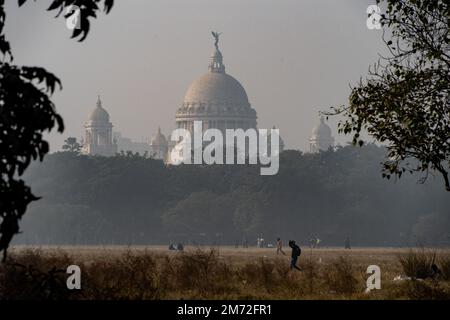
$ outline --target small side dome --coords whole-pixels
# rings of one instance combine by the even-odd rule
[[[312,132],[312,136],[315,137],[328,137],[332,135],[332,132],[330,128],[325,122],[323,116],[322,117],[321,115],[319,124],[318,124],[313,128]]]
[[[231,105],[242,108],[249,107],[250,105],[246,92],[242,85],[234,78],[228,74],[215,72],[208,72],[196,80],[189,86],[184,99],[184,104],[186,105],[198,103],[205,103],[209,104],[214,103],[220,105]]]
[[[167,145],[167,141],[165,136],[161,133],[161,130],[159,126],[157,134],[152,137],[150,144],[154,146],[163,146]]]
[[[88,118],[88,120],[98,122],[109,122],[109,115],[107,111],[102,107],[102,103],[101,102],[100,97],[98,97],[97,105],[95,109],[91,112]]]

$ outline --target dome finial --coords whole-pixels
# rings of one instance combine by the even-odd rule
[[[219,40],[219,38],[222,33],[218,33],[218,32],[213,31],[211,32],[215,40],[214,46],[215,44],[216,50],[220,51],[219,50],[218,46]]]
[[[102,108],[102,104],[101,100],[100,95],[98,95],[97,106],[97,108]]]
[[[218,46],[219,40],[221,33],[215,32],[213,31],[211,32],[215,40],[215,49],[213,52],[209,66],[209,71],[212,72],[225,73],[225,67],[223,64],[223,58]]]

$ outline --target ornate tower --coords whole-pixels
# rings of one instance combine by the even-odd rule
[[[152,137],[150,144],[151,151],[151,155],[156,159],[166,160],[168,151],[168,143],[165,136],[161,133],[161,130],[159,126],[157,134]]]
[[[323,116],[320,116],[320,122],[313,128],[310,140],[309,141],[310,148],[310,152],[315,153],[313,152],[318,152],[321,150],[325,151],[334,146],[334,139],[330,128],[325,122]]]
[[[112,156],[117,153],[117,145],[115,141],[113,141],[112,130],[113,125],[109,120],[109,113],[102,107],[102,103],[99,95],[96,107],[90,114],[84,126],[85,130],[85,137],[82,152],[89,155]]]

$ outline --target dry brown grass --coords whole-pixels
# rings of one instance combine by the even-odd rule
[[[443,280],[445,280],[450,281],[450,256],[442,256],[439,260],[440,268],[441,266]]]
[[[440,251],[432,261],[436,261],[442,271],[440,279],[392,281],[397,274],[416,273],[430,263],[429,256],[423,256],[422,252],[393,249],[357,249],[349,251],[338,249],[324,249],[304,250],[299,262],[303,272],[289,270],[289,256],[275,256],[274,250],[266,249],[192,248],[182,252],[170,252],[163,248],[121,248],[112,249],[67,248],[62,249],[48,248],[36,249],[18,248],[14,250],[8,263],[0,266],[0,299],[210,299],[450,299],[449,267],[450,256],[448,251]],[[366,268],[372,264],[380,265],[382,273],[382,289],[365,294]],[[82,271],[82,290],[67,291],[65,269],[72,264],[78,264]]]
[[[358,280],[355,275],[355,271],[351,261],[347,258],[341,256],[336,260],[327,265],[324,269],[323,276],[326,284],[331,292],[331,293],[346,294],[351,294],[356,292],[358,283]]]
[[[399,255],[399,261],[401,265],[405,275],[414,278],[424,279],[431,276],[431,267],[436,261],[436,251],[430,250],[423,248],[414,250],[410,250],[407,254]]]

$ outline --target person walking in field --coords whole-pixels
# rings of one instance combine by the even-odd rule
[[[345,241],[345,249],[351,249],[350,241],[350,237],[349,239],[348,235]]]
[[[289,247],[293,248],[292,249],[291,260],[290,268],[291,270],[295,268],[296,269],[300,271],[302,271],[302,269],[297,266],[297,261],[300,255],[301,255],[301,251],[300,247],[296,244],[294,240],[290,240],[289,243]]]
[[[277,256],[280,253],[284,255],[285,255],[285,253],[282,249],[282,242],[280,238],[278,236],[277,241]]]

